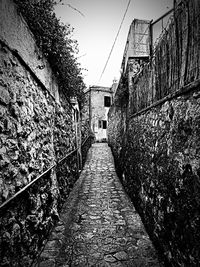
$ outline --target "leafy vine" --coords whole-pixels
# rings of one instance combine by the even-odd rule
[[[72,39],[71,36],[73,29],[69,24],[63,24],[56,16],[54,11],[54,7],[57,3],[53,0],[14,0],[18,7],[21,13],[34,35],[36,40],[37,45],[41,50],[49,62],[54,73],[57,79],[59,85],[59,89],[68,99],[72,96],[76,96],[81,107],[84,100],[84,94],[85,84],[84,84],[80,66],[75,56],[78,51],[78,46],[77,41]]]

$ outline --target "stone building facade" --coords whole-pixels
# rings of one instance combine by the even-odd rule
[[[109,109],[112,103],[113,99],[113,92],[112,87],[93,86],[92,85],[86,93],[86,97],[88,100],[88,108],[89,122],[91,130],[94,134],[95,136],[95,140],[98,142],[107,140],[107,133],[108,117],[107,117]]]

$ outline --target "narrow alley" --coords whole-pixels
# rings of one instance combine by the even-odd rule
[[[200,57],[200,0],[182,0],[90,1],[40,0],[0,0],[0,267],[101,267],[105,266],[118,267],[200,267]]]
[[[52,233],[41,255],[37,266],[41,267],[66,266],[78,266],[82,267],[87,266],[113,266],[117,267],[122,266],[143,266],[163,266],[158,261],[156,253],[140,219],[131,202],[125,192],[116,174],[114,166],[114,162],[111,151],[106,143],[96,143],[90,148],[85,166],[76,184],[63,208],[60,219]]]

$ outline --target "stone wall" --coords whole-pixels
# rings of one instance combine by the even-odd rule
[[[1,191],[0,195],[1,199],[1,203],[6,200],[51,166],[64,155],[75,148],[75,135],[73,127],[71,110],[70,105],[67,101],[62,105],[55,100],[46,89],[42,87],[29,71],[12,52],[5,44],[1,43],[0,50],[1,77],[0,84],[0,91],[1,89],[0,100],[1,120],[0,124],[1,134],[0,132],[1,147],[0,151],[1,155],[0,163],[1,169]]]
[[[151,237],[160,252],[165,256],[166,266],[198,266],[200,253],[199,246],[199,231],[200,223],[199,219],[200,191],[200,141],[199,137],[200,129],[200,85],[186,94],[165,102],[161,105],[153,107],[139,115],[132,116],[129,120],[125,135],[121,135],[121,126],[124,120],[120,115],[121,111],[115,107],[110,111],[109,128],[108,127],[109,143],[112,148],[115,157],[117,169],[127,192],[133,201],[142,218]]]
[[[199,36],[195,25],[199,23],[200,6],[198,0],[191,1],[175,1],[175,11],[174,18],[169,25],[169,27],[159,41],[150,62],[146,64],[142,59],[129,59],[127,73],[123,73],[116,92],[114,103],[109,112],[108,139],[114,155],[117,170],[126,190],[139,213],[153,242],[165,260],[166,266],[180,267],[195,266],[200,266],[199,230],[200,226],[200,151],[200,94],[199,65],[198,56],[200,52],[198,42]],[[184,35],[186,28],[188,33]]]
[[[85,99],[84,98],[84,103],[83,107],[81,111],[81,124],[82,128],[81,131],[83,140],[85,140],[90,133],[91,133],[90,126],[90,115],[89,113],[90,99],[89,95],[90,96],[88,91],[85,91],[84,97]]]
[[[59,217],[59,212],[64,201],[68,196],[78,176],[76,145],[76,134],[72,106],[63,95],[59,93],[58,86],[48,63],[37,48],[33,37],[22,17],[16,12],[16,7],[11,0],[1,0],[0,5],[0,121],[0,222],[0,266],[30,266],[37,256],[44,244],[45,239],[55,222]],[[66,154],[70,155],[63,159]]]
[[[58,85],[57,85],[48,62],[47,62],[38,48],[34,39],[34,37],[28,26],[22,17],[17,10],[16,6],[12,0],[1,0],[0,3],[0,40],[7,44],[12,51],[15,51],[26,64],[37,78],[56,99],[58,98]]]
[[[126,138],[125,134],[126,132],[126,107],[122,106],[118,101],[118,105],[115,100],[115,105],[110,108],[109,114],[108,127],[107,131],[108,137],[108,144],[111,146],[113,154],[114,154],[116,162],[120,162],[121,159],[120,159],[122,151],[123,145],[124,147],[124,142]],[[116,163],[116,168],[118,172],[121,172],[122,166],[117,164]]]

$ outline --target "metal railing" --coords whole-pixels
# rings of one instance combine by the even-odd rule
[[[47,237],[55,222],[59,217],[59,213],[63,205],[79,176],[77,148],[69,153],[64,157],[31,182],[0,206],[0,257],[1,261],[0,266],[9,262],[10,266],[30,266],[37,257],[44,244],[44,241]],[[92,137],[88,136],[81,145],[81,149],[85,159],[89,148],[92,142]]]

